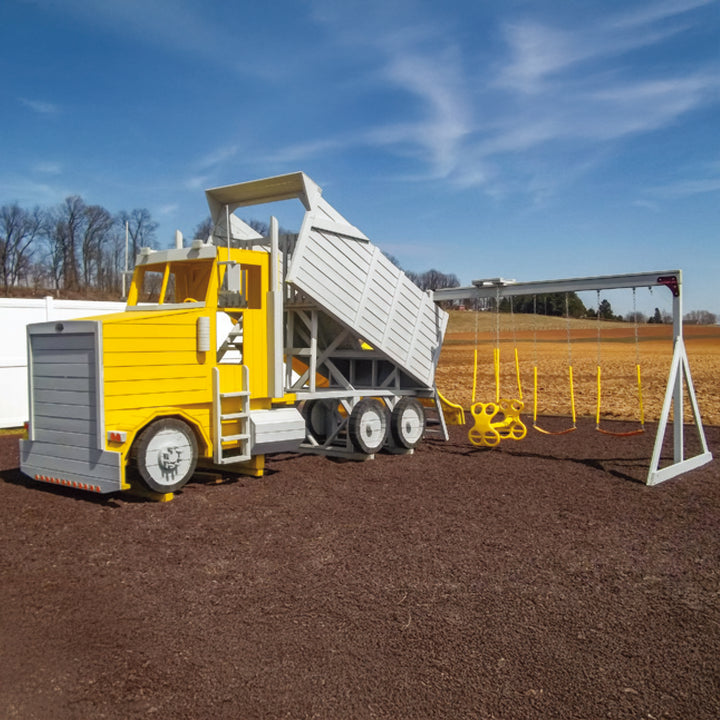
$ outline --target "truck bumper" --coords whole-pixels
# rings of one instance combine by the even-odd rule
[[[107,493],[116,492],[122,489],[122,474],[121,453],[82,447],[64,446],[40,441],[20,440],[20,468],[23,473],[36,480],[53,484],[67,486],[98,493]]]

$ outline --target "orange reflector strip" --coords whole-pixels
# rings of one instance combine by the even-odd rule
[[[92,485],[78,481],[73,481],[62,478],[58,478],[37,474],[34,477],[35,480],[40,481],[47,482],[52,484],[61,485],[98,493],[102,492],[100,486]]]

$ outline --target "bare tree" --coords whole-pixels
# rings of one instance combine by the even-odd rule
[[[20,207],[17,203],[0,207],[0,272],[5,293],[12,286],[16,285],[21,277],[25,277],[29,274],[36,241],[41,234],[42,224],[42,212],[36,207],[33,211],[28,211]]]
[[[124,271],[125,235],[124,225],[118,216],[108,233],[100,253],[97,280],[97,288],[103,292],[120,295],[122,283],[121,278]]]
[[[198,224],[193,233],[193,239],[197,238],[206,241],[211,237],[213,230],[214,226],[211,217],[207,216],[203,221]]]
[[[625,320],[628,322],[640,324],[646,323],[648,319],[646,315],[639,311],[630,311],[625,316]]]
[[[717,323],[717,315],[706,310],[694,310],[685,314],[683,320],[685,324],[702,325],[713,325]]]
[[[69,196],[56,208],[49,213],[44,234],[46,238],[48,249],[48,266],[56,288],[73,290],[78,288],[80,275],[78,264],[79,247],[84,219],[85,204],[80,196]]]
[[[459,280],[455,274],[445,274],[435,269],[431,269],[422,273],[406,272],[406,275],[422,290],[435,290],[445,288],[451,288],[460,286]]]
[[[81,243],[82,255],[82,266],[83,284],[86,289],[97,284],[103,257],[103,249],[108,240],[109,235],[115,221],[107,209],[97,205],[84,207],[84,224]]]
[[[158,225],[152,218],[150,212],[144,208],[137,208],[128,213],[123,211],[119,216],[124,228],[127,222],[130,250],[129,266],[133,268],[136,256],[142,247],[149,246],[155,239],[155,235]]]

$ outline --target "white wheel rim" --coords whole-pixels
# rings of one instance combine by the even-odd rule
[[[154,482],[159,485],[170,486],[189,472],[192,462],[192,447],[186,435],[178,430],[166,428],[157,432],[149,442],[145,454],[145,465],[148,473]]]
[[[411,444],[419,441],[422,437],[424,430],[424,419],[420,410],[416,407],[411,406],[404,409],[400,418],[400,431],[404,439]]]
[[[374,408],[366,411],[361,417],[359,423],[359,432],[365,443],[369,447],[374,448],[380,446],[384,441],[386,429],[383,415]]]

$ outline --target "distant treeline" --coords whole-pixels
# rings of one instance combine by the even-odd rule
[[[86,297],[120,297],[127,242],[128,268],[132,270],[136,256],[142,247],[154,245],[158,226],[147,209],[139,208],[114,214],[102,206],[88,204],[79,196],[70,196],[52,208],[23,208],[17,202],[0,206],[0,283],[5,296],[18,288],[31,292],[48,291]],[[597,308],[587,307],[575,293],[556,293],[543,295],[501,299],[499,312],[533,313],[576,318],[595,318],[655,323],[672,323],[671,315],[656,308],[652,317],[635,312],[622,317],[615,315],[608,299],[601,300]],[[404,271],[422,291],[460,287],[458,276],[431,269],[423,272]],[[687,324],[716,324],[717,316],[705,310],[688,312],[683,318]],[[495,311],[495,299],[465,300],[464,308]],[[207,217],[198,224],[192,236],[206,239],[212,235],[212,221]],[[245,221],[263,235],[268,233],[268,224],[254,220]],[[401,268],[397,258],[385,253],[390,261]],[[442,303],[448,308],[458,303]]]
[[[0,282],[6,295],[14,288],[41,289],[73,295],[120,297],[125,259],[126,227],[128,236],[128,260],[130,269],[140,248],[153,243],[157,227],[148,210],[143,208],[113,214],[101,205],[89,205],[79,196],[71,196],[55,207],[26,209],[15,203],[0,206]]]

